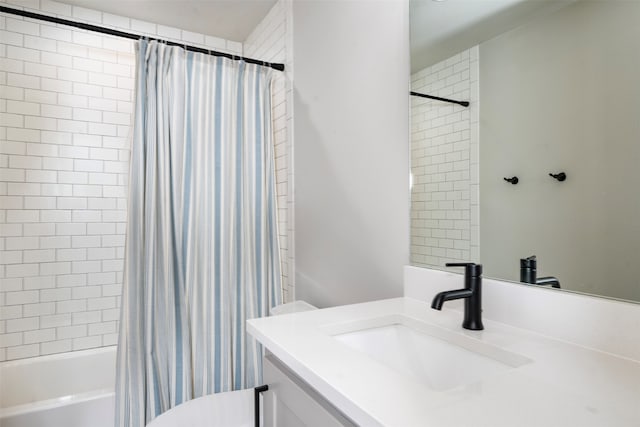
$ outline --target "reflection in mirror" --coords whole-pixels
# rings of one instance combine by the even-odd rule
[[[414,265],[442,268],[446,262],[470,261],[483,263],[485,276],[521,282],[522,274],[520,261],[536,255],[536,280],[530,283],[640,302],[640,282],[635,271],[640,251],[640,199],[635,172],[640,161],[640,84],[636,73],[640,66],[640,1],[568,1],[500,0],[490,1],[450,0],[442,2],[412,0],[412,91],[470,102],[469,107],[412,96],[411,116],[412,124],[411,155],[412,190],[411,261]],[[518,176],[517,186],[504,180]],[[433,23],[446,22],[444,30]]]

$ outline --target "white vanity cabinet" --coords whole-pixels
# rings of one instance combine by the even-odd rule
[[[640,427],[640,387],[640,363],[637,335],[637,306],[624,320],[617,320],[620,329],[595,327],[612,318],[623,319],[626,306],[610,300],[603,309],[615,315],[601,315],[589,332],[602,339],[606,336],[615,336],[621,344],[594,349],[594,340],[579,345],[484,317],[484,331],[469,331],[461,328],[462,312],[452,309],[432,310],[428,301],[405,297],[248,320],[247,331],[266,348],[263,379],[270,389],[264,393],[265,427],[315,426],[412,427],[468,426],[497,427],[528,426]],[[530,287],[496,283],[486,279],[487,313],[499,314],[492,301],[533,301],[536,295],[529,296]],[[558,314],[567,306],[584,303],[584,309],[573,310],[584,324],[597,309],[602,300],[568,294],[538,291],[539,295],[560,295],[563,305],[556,304]],[[453,289],[461,280],[460,275],[453,275],[452,283],[441,280],[444,289]],[[521,293],[510,298],[498,294],[510,292],[514,288]],[[387,341],[389,331],[393,331],[394,342]],[[547,323],[557,330],[560,323]],[[623,350],[618,357],[611,349]],[[431,281],[422,279],[420,286]]]
[[[273,355],[268,354],[264,357],[263,370],[264,383],[269,385],[269,390],[263,394],[264,422],[264,427],[352,427],[357,425],[350,421],[318,393],[289,369]]]

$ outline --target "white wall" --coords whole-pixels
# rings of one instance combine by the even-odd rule
[[[402,266],[409,261],[409,207],[408,110],[409,72],[408,7],[405,1],[305,1],[293,3],[295,144],[295,219],[296,297],[319,306],[328,306],[402,295]]]
[[[538,275],[556,275],[568,289],[640,301],[637,266],[640,249],[640,203],[636,173],[640,159],[640,85],[638,79],[640,63],[640,2],[581,1],[480,45],[481,141],[481,230],[482,258],[487,276],[519,280],[519,258],[538,254]],[[549,177],[548,173],[567,172],[567,181],[560,183]],[[520,183],[514,186],[503,182],[503,176],[519,175]]]
[[[288,302],[294,300],[294,251],[290,249],[293,242],[293,223],[290,219],[293,215],[292,138],[293,107],[292,102],[292,86],[293,74],[291,33],[292,33],[291,0],[279,0],[244,42],[244,56],[285,64],[285,73],[274,72],[272,83],[272,110],[275,156],[278,216],[278,224],[282,277],[283,301]]]
[[[413,74],[411,78],[412,91],[424,94],[471,102],[469,107],[412,96],[411,101],[411,171],[412,177],[411,200],[411,264],[442,269],[447,262],[480,262],[479,237],[479,172],[478,133],[479,129],[478,74],[478,47],[476,46]]]
[[[134,66],[133,41],[0,13],[0,361],[116,344],[117,338],[126,223],[127,181],[129,166],[129,127],[132,111]],[[9,7],[26,7],[32,10],[128,31],[133,31],[242,55],[242,44],[47,0],[9,1]]]

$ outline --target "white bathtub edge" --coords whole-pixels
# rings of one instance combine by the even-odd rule
[[[0,367],[4,367],[8,368],[18,366],[34,363],[36,361],[48,361],[68,359],[80,357],[84,355],[89,355],[99,353],[117,352],[117,345],[109,345],[111,346],[98,347],[89,349],[69,351],[70,352],[55,353],[47,355],[37,356],[0,362]]]
[[[45,410],[53,409],[64,406],[115,396],[114,390],[104,389],[73,395],[60,397],[36,402],[17,405],[8,408],[0,409],[0,421],[5,418],[22,415]]]

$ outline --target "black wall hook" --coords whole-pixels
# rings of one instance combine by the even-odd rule
[[[514,185],[517,184],[518,184],[519,180],[517,176],[513,176],[515,177],[507,178],[502,178],[506,181]]]
[[[563,172],[561,172],[557,174],[549,173],[549,177],[550,176],[561,182],[566,180],[566,174]]]

